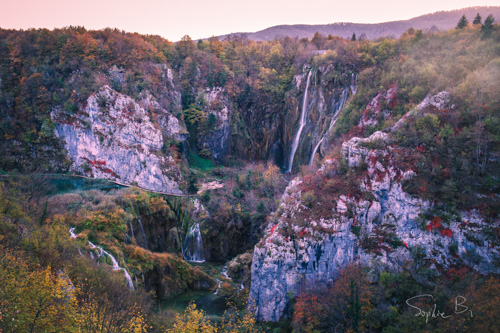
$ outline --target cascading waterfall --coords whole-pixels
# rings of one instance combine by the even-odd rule
[[[129,224],[130,226],[132,240],[133,239],[135,238],[132,222],[131,221]]]
[[[314,148],[310,158],[309,165],[310,166],[311,166],[314,160],[314,157],[319,147],[323,141],[325,137],[326,133],[325,134],[318,142]]]
[[[306,85],[303,99],[302,108],[299,127],[296,135],[292,144],[289,160],[289,164],[287,172],[291,172],[292,170],[294,157],[300,140],[300,136],[303,129],[306,123],[307,109],[307,103],[308,89],[310,81],[310,78],[312,74],[312,70],[310,70],[307,77]]]
[[[141,231],[143,238],[144,242],[143,247],[146,249],[148,249],[147,242],[147,238],[143,227],[142,220],[139,216],[138,220]]]
[[[352,73],[351,78],[351,82],[350,86],[352,94],[355,95],[356,95],[357,91],[357,82],[358,74],[356,74]]]
[[[122,267],[120,267],[117,261],[112,254],[111,254],[102,248],[102,247],[94,245],[91,241],[88,241],[89,245],[92,249],[98,249],[99,253],[98,258],[102,256],[103,254],[107,256],[111,259],[113,267],[113,270],[123,270],[124,272],[125,277],[131,290],[134,290],[134,286],[130,275],[126,269]]]
[[[315,155],[319,147],[329,132],[334,126],[338,119],[338,116],[340,112],[343,108],[346,102],[349,93],[347,88],[345,88],[342,92],[340,99],[338,103],[336,103],[335,98],[333,102],[334,114],[331,119],[331,121],[329,127],[318,142],[314,148],[311,155],[309,162],[309,166],[311,166],[314,160]],[[352,91],[352,87],[351,85],[351,89]]]
[[[112,254],[111,254],[103,249],[102,247],[94,245],[91,241],[88,241],[89,245],[91,249],[97,249],[98,251],[98,258],[99,258],[103,255],[105,255],[111,259],[113,267],[113,270],[123,270],[126,279],[129,287],[132,290],[134,290],[134,287],[131,276],[125,268],[120,267],[117,261]],[[75,227],[71,227],[69,231],[71,236],[71,238],[77,238],[77,236],[74,232]],[[92,252],[90,252],[90,255],[93,260],[94,256]]]
[[[204,262],[203,248],[202,235],[201,237],[200,226],[198,222],[190,227],[189,231],[185,238],[184,242],[183,253],[185,260],[195,262]]]
[[[185,223],[187,219],[187,214],[184,214],[183,219],[182,217],[182,222],[181,226],[184,230]]]
[[[222,268],[221,273],[221,275],[227,280],[233,281],[232,280],[229,276],[227,270],[227,265],[226,265]],[[214,293],[214,295],[218,295],[218,291],[220,288],[223,282],[223,281],[216,278],[215,278],[218,284],[218,285]]]

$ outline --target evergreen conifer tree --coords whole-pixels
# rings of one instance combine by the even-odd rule
[[[461,29],[465,28],[468,24],[468,21],[465,15],[463,15],[459,21],[456,28]]]
[[[481,25],[482,23],[482,19],[479,13],[477,13],[477,14],[473,21],[473,25]]]
[[[490,35],[493,30],[494,17],[491,13],[485,20],[483,25],[482,26],[481,30],[483,33],[483,37],[486,37]]]
[[[352,41],[356,41],[356,35],[353,31],[353,34],[351,40]]]

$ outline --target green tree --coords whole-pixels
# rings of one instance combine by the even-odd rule
[[[352,41],[356,41],[356,35],[353,31],[353,34],[351,40]]]
[[[481,29],[483,33],[483,37],[486,37],[492,34],[493,28],[494,18],[492,14],[490,14],[485,20],[483,25]]]
[[[458,22],[457,27],[455,28],[460,29],[461,29],[465,28],[468,24],[468,21],[465,15],[463,15]]]
[[[473,21],[473,25],[481,25],[482,23],[482,19],[479,13],[477,13],[477,14]]]
[[[311,41],[316,47],[317,49],[321,49],[323,47],[324,43],[324,37],[318,32],[316,32],[313,37]]]

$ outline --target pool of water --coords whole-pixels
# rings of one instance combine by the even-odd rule
[[[224,311],[227,309],[226,304],[226,298],[216,295],[212,292],[190,291],[179,295],[163,302],[163,308],[168,309],[177,313],[182,314],[191,301],[196,304],[196,308],[202,310],[212,319],[216,319],[223,315]]]
[[[123,188],[123,186],[113,183],[103,179],[89,179],[62,175],[60,176],[52,176],[49,178],[50,188],[47,194],[50,195],[60,194],[81,191],[85,191],[94,189],[104,191],[110,191],[110,190]]]
[[[199,291],[191,291],[184,293],[163,302],[163,308],[168,309],[182,315],[190,302],[195,302],[197,309],[202,309],[211,320],[218,321],[223,314],[228,308],[226,304],[226,297],[217,295],[213,292]],[[214,262],[192,263],[190,265],[199,266],[208,274],[218,279],[222,279],[221,271],[225,268],[223,263]]]

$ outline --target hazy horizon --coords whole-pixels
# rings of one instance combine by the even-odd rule
[[[88,29],[116,28],[130,32],[159,35],[171,41],[177,41],[185,35],[189,35],[194,39],[240,32],[253,32],[279,25],[306,24],[327,24],[341,22],[364,23],[377,23],[404,20],[439,11],[447,11],[478,6],[499,6],[498,1],[449,0],[436,2],[430,0],[408,3],[392,0],[372,1],[354,0],[347,3],[343,1],[311,0],[305,8],[303,1],[291,0],[287,1],[281,0],[272,1],[256,0],[252,2],[237,2],[226,0],[216,0],[210,3],[199,0],[174,1],[144,0],[139,7],[136,1],[90,0],[83,4],[59,0],[32,1],[28,0],[8,1],[0,0],[2,8],[0,15],[0,27],[5,29],[60,28],[67,26],[83,26]]]

